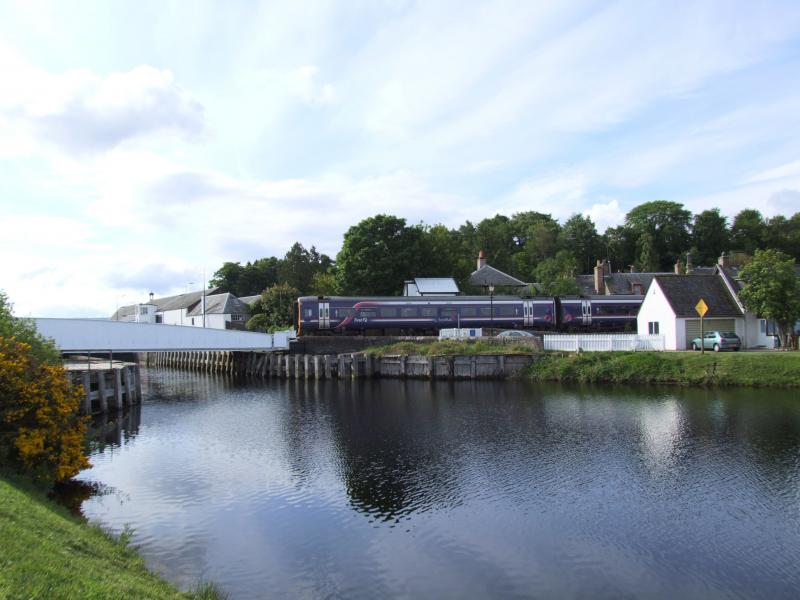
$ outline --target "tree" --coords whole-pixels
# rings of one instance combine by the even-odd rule
[[[311,294],[318,296],[330,296],[338,293],[336,281],[335,271],[332,269],[326,272],[318,272],[313,275],[311,286]]]
[[[403,281],[414,275],[413,270],[418,263],[421,232],[418,228],[406,226],[405,219],[387,215],[377,215],[366,219],[349,229],[345,234],[342,248],[337,256],[337,286],[342,293],[353,295],[398,295],[402,289]]]
[[[233,293],[239,296],[239,280],[243,273],[244,269],[239,262],[225,262],[213,275],[209,282],[209,287],[220,287]]]
[[[562,250],[567,251],[571,254],[582,273],[590,273],[597,258],[604,258],[600,255],[600,237],[597,232],[594,224],[590,218],[576,213],[564,223],[559,234],[558,246]]]
[[[692,231],[692,243],[695,250],[693,261],[695,265],[711,265],[715,264],[719,256],[730,247],[730,232],[727,222],[727,218],[721,215],[719,209],[706,210],[694,216]]]
[[[545,259],[539,263],[534,271],[534,276],[540,287],[540,291],[543,295],[554,296],[579,294],[579,289],[575,277],[576,265],[574,257],[568,252],[562,250],[554,257]]]
[[[625,270],[627,266],[634,264],[636,257],[636,239],[635,232],[624,226],[620,226],[613,228],[608,228],[603,235],[600,242],[605,246],[606,252],[606,257],[610,262],[612,270],[615,266],[618,270]]]
[[[638,269],[642,272],[653,272],[657,270],[659,266],[658,258],[655,246],[655,241],[652,234],[646,231],[640,235],[637,242],[638,256],[636,263]]]
[[[271,286],[262,293],[254,315],[248,321],[246,325],[250,331],[271,331],[293,327],[295,322],[294,306],[301,293],[297,289],[285,283],[281,283]]]
[[[0,293],[0,463],[24,472],[28,476],[48,482],[66,480],[90,465],[83,453],[86,420],[78,415],[82,393],[81,389],[71,385],[64,369],[61,365],[57,347],[38,334],[30,323],[13,317],[10,304],[4,294]]]
[[[327,256],[318,252],[313,245],[308,251],[297,241],[285,255],[278,265],[278,280],[288,284],[304,293],[310,292],[315,274],[327,271],[332,265],[332,260]]]
[[[763,217],[759,211],[754,209],[744,209],[735,216],[731,230],[731,243],[732,249],[741,251],[752,256],[756,249],[763,249],[765,245],[766,226]]]
[[[691,213],[683,208],[683,204],[662,200],[658,200],[642,204],[632,209],[626,216],[626,226],[634,232],[637,239],[645,233],[649,233],[652,237],[652,243],[654,251],[655,266],[664,271],[670,270],[675,262],[690,246],[690,240],[689,229],[691,217]]]
[[[740,271],[740,276],[745,285],[739,296],[748,309],[759,316],[776,322],[782,335],[788,341],[794,330],[794,325],[800,318],[800,283],[795,273],[794,260],[789,256],[777,250],[756,250],[753,260]]]

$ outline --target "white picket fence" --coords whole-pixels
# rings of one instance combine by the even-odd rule
[[[482,332],[482,328],[451,328],[449,329],[441,329],[439,333],[439,339],[459,339],[478,338],[483,336]]]
[[[578,335],[544,335],[544,349],[562,351],[665,351],[665,337],[661,335],[613,334],[580,334]]]

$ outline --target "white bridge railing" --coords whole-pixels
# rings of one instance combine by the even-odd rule
[[[544,335],[544,349],[562,351],[665,351],[665,337],[661,335],[613,334],[580,334],[578,335]]]

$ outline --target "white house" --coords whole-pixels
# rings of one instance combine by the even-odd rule
[[[703,324],[704,330],[733,331],[743,340],[743,344],[747,347],[745,315],[735,296],[729,289],[718,273],[713,275],[655,275],[648,288],[638,314],[638,331],[640,335],[657,334],[665,336],[665,348],[669,350],[682,350],[690,348],[693,339],[700,336],[700,318],[695,308],[701,298],[708,307]]]
[[[250,313],[248,305],[233,295],[226,293],[219,293],[219,287],[202,291],[197,291],[156,299],[151,296],[149,302],[120,307],[110,319],[114,320],[158,323],[219,329],[243,329]]]
[[[240,299],[229,293],[205,295],[205,307],[203,303],[203,298],[196,302],[187,313],[188,324],[192,326],[219,329],[244,329],[250,313],[248,305]]]

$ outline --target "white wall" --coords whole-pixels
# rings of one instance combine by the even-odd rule
[[[173,325],[189,325],[189,322],[186,317],[186,308],[171,310],[160,313],[162,316],[162,324]]]
[[[678,341],[679,337],[678,324],[673,311],[656,280],[654,279],[648,289],[638,313],[637,322],[637,331],[639,335],[649,335],[648,322],[659,322],[659,334],[664,336],[666,350],[675,350],[679,348]],[[684,335],[685,327],[680,334]]]

